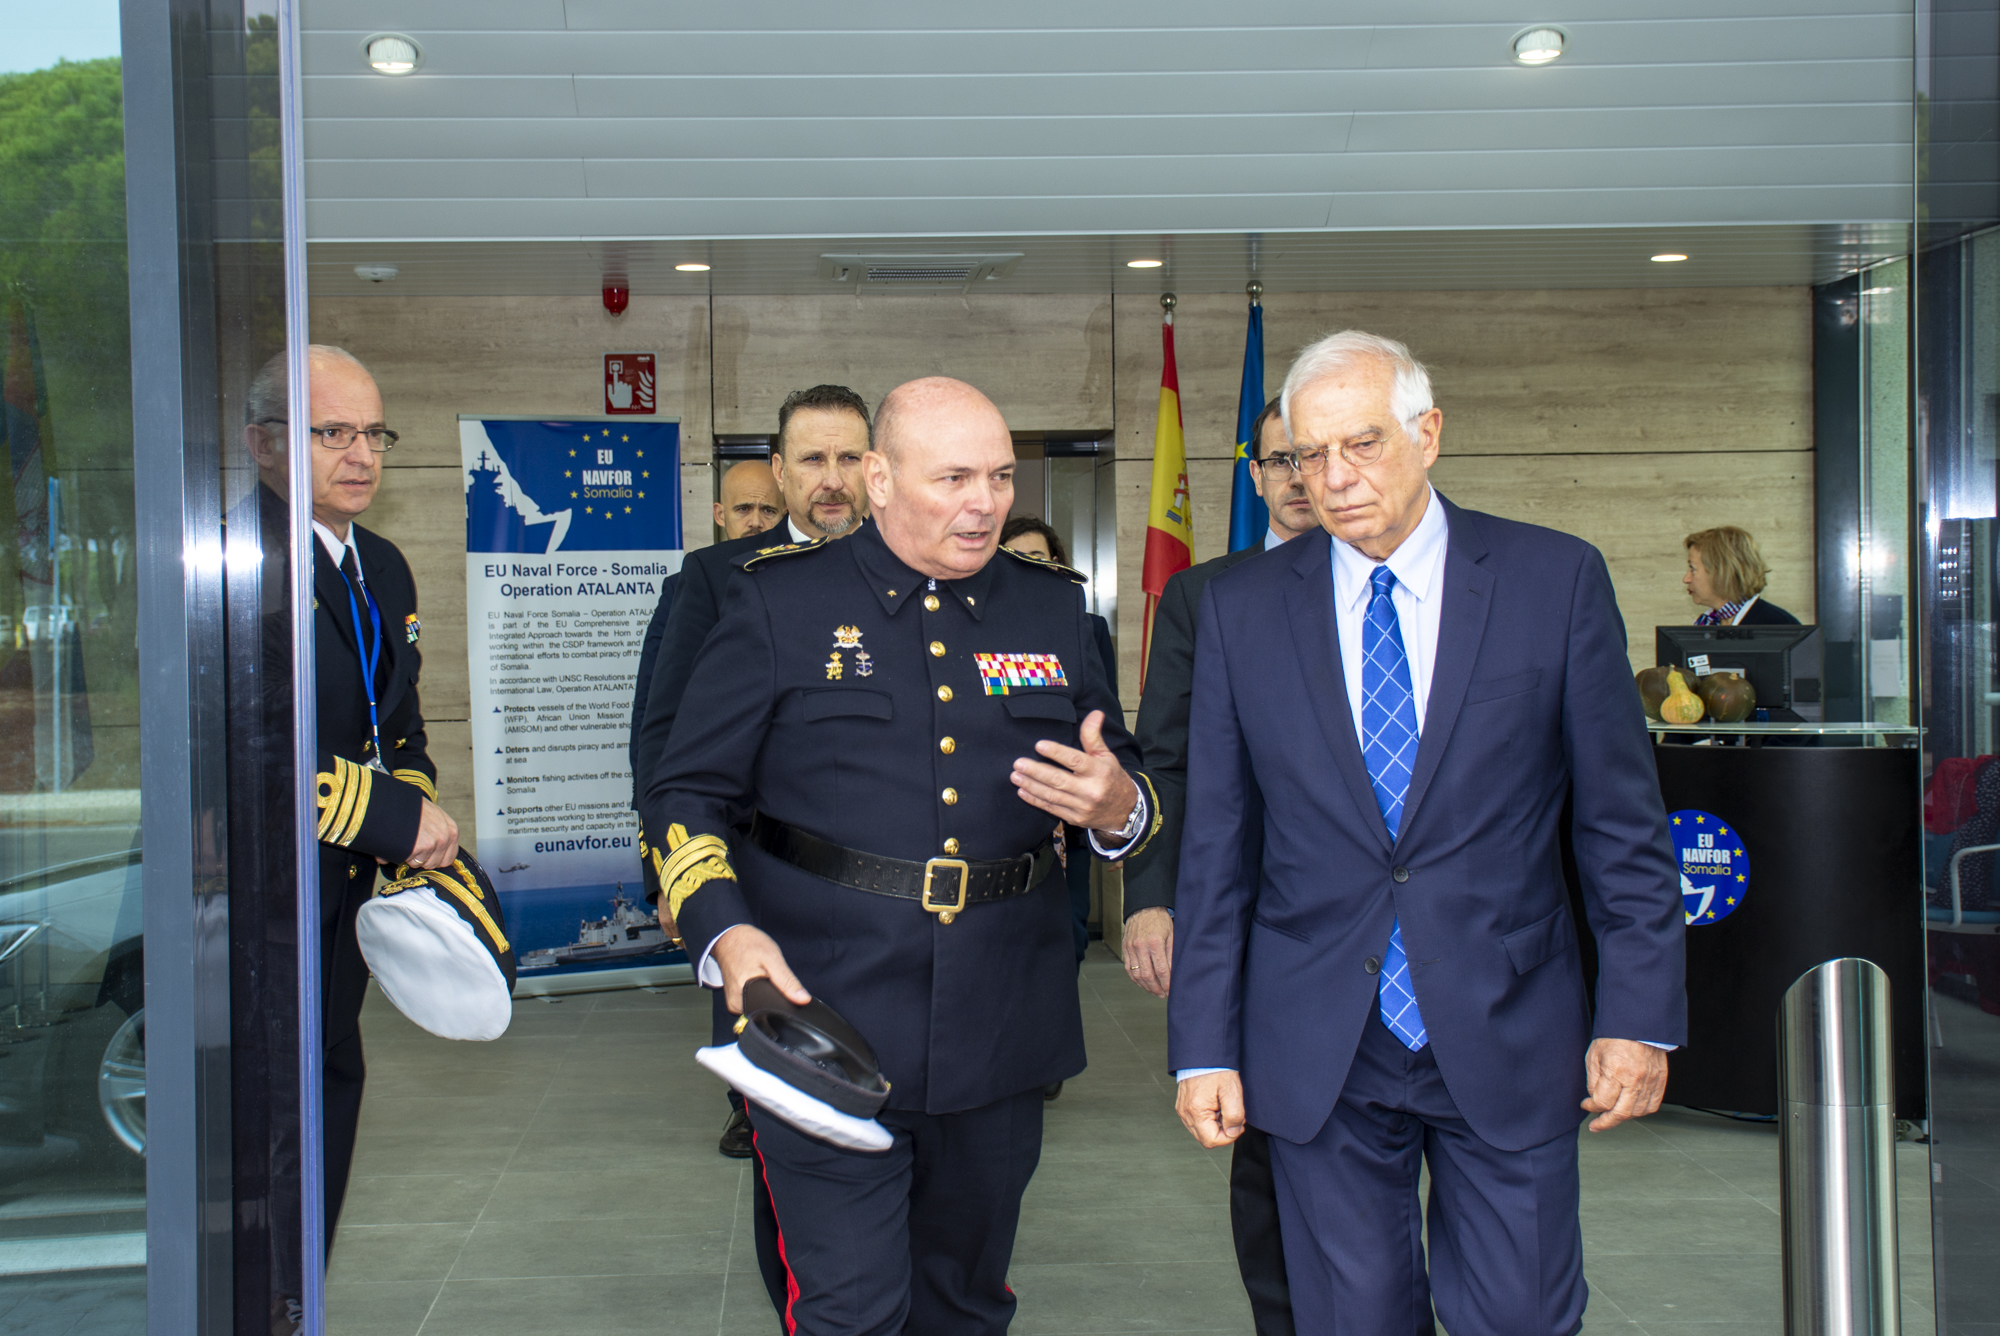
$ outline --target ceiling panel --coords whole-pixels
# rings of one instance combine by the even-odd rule
[[[1023,0],[1003,8],[898,0],[740,0],[724,7],[672,0],[304,0],[308,231],[316,238],[362,241],[529,238],[925,236],[1344,229],[1906,223],[1911,209],[1912,4],[1843,0],[1571,0],[1555,19],[1570,37],[1564,58],[1545,69],[1515,66],[1507,44],[1536,14],[1499,21],[1481,0],[1408,0],[1391,8],[1345,0]],[[383,29],[409,32],[425,49],[416,74],[390,79],[366,70],[360,42]]]
[[[1489,110],[1474,117],[1458,112],[1356,113],[1345,146],[1348,153],[1468,150],[1678,148],[1694,144],[1723,148],[1774,144],[1798,146],[1860,144],[1892,144],[1907,153],[1913,135],[1908,101],[1880,103],[1825,103],[1763,108],[1721,107],[1605,108],[1586,118],[1555,109]]]
[[[607,159],[765,159],[774,140],[783,142],[795,158],[874,156],[904,160],[937,151],[939,127],[927,121],[828,117],[817,118],[687,117],[665,121],[647,118],[533,119],[510,122],[506,137],[495,136],[488,122],[473,118],[403,120],[399,127],[398,156],[405,159],[573,157]],[[1339,151],[1347,141],[1350,113],[1092,118],[1089,128],[1094,153],[1111,156],[1167,151],[1195,155],[1241,152],[1247,144],[1266,154]],[[949,128],[954,157],[1073,156],[1079,131],[1076,118],[1056,116],[954,118]],[[321,118],[306,125],[306,152],[316,165],[339,158],[366,158],[380,136],[372,121]],[[1408,147],[1449,147],[1448,129],[1439,128],[1436,143]]]
[[[331,295],[588,295],[611,273],[626,278],[636,300],[662,295],[847,293],[849,288],[818,277],[818,255],[829,250],[882,254],[1020,252],[1024,257],[1005,281],[981,283],[970,292],[868,293],[857,301],[978,300],[988,293],[1117,293],[1149,299],[1163,291],[1238,291],[1254,276],[1272,293],[1316,291],[1769,286],[1821,282],[1904,252],[1909,239],[1906,225],[1626,229],[1420,230],[1177,235],[1019,236],[968,235],[947,243],[880,237],[820,240],[312,243],[308,258],[312,293]],[[395,281],[374,285],[355,276],[354,265],[393,263],[402,270]],[[1648,257],[1671,249],[1691,255],[1685,264],[1655,264]],[[1159,270],[1129,270],[1123,261],[1139,256],[1163,259]],[[707,274],[679,274],[671,266],[688,260],[711,263]]]

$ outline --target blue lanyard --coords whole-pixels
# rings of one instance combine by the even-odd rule
[[[373,749],[369,764],[379,770],[386,769],[381,741],[375,680],[382,644],[382,620],[378,605],[363,579],[362,588],[368,602],[374,634],[372,644],[363,633],[353,582],[347,579],[343,570],[343,581],[348,587],[351,618],[363,664],[364,687],[369,709]]]

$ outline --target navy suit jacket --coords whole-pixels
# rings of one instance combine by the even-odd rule
[[[1174,982],[1169,1004],[1171,1067],[1239,1069],[1251,1124],[1299,1144],[1315,1137],[1339,1098],[1364,1025],[1377,1024],[1378,964],[1399,916],[1415,989],[1440,1073],[1472,1130],[1500,1149],[1526,1149],[1572,1131],[1580,1117],[1586,1047],[1594,1036],[1685,1043],[1683,910],[1658,784],[1613,588],[1600,553],[1573,537],[1446,504],[1448,536],[1439,640],[1425,722],[1398,838],[1392,841],[1376,805],[1354,725],[1337,640],[1328,534],[1303,536],[1267,560],[1247,562],[1214,578],[1201,600],[1188,753],[1188,812],[1177,895]],[[1573,845],[1600,963],[1594,1028],[1559,851],[1559,813],[1573,795]],[[1242,857],[1257,794],[1263,800],[1261,864]]]

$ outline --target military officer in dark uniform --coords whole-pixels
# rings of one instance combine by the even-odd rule
[[[314,344],[310,356],[319,822],[326,1228],[330,1246],[351,1166],[365,1074],[359,1021],[369,975],[355,936],[356,913],[372,892],[380,863],[448,867],[459,846],[456,822],[435,802],[436,788],[417,691],[421,665],[416,587],[409,566],[394,544],[354,522],[371,504],[381,479],[380,455],[398,439],[384,424],[382,399],[371,375],[351,353]],[[259,468],[258,504],[267,555],[289,551],[285,362],[281,353],[257,376],[249,398],[248,446]]]
[[[1022,1194],[1039,1158],[1045,1088],[1085,1066],[1066,893],[1051,837],[1059,821],[1090,831],[1098,854],[1121,857],[1144,844],[1157,809],[1097,655],[1076,572],[1034,558],[994,552],[1012,496],[1013,445],[1002,415],[970,385],[934,377],[904,385],[884,400],[864,464],[872,520],[847,542],[780,545],[745,560],[730,585],[720,622],[702,650],[642,813],[664,894],[703,979],[738,1010],[744,981],[764,975],[796,1002],[822,997],[871,1041],[892,1091],[881,1120],[895,1140],[882,1154],[842,1150],[752,1110],[756,1148],[774,1200],[788,1278],[785,1329],[806,1333],[1002,1333],[1016,1305],[1005,1283]],[[752,809],[751,830],[731,854],[729,822]]]

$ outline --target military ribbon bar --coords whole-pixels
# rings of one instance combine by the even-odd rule
[[[1053,687],[1069,685],[1057,656],[1053,654],[1019,653],[976,653],[974,657],[985,693],[990,696],[1007,695],[1013,687]]]

